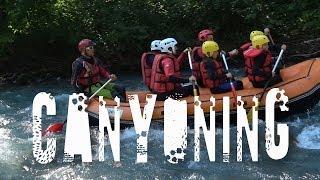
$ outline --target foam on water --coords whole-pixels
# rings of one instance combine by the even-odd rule
[[[10,136],[11,132],[11,130],[10,129],[0,128],[0,162],[3,163],[10,164],[14,163],[15,159],[15,155],[12,148],[12,141]]]
[[[0,115],[0,127],[1,127],[5,126],[14,121],[14,119],[5,117],[5,115]]]
[[[60,168],[50,170],[47,174],[42,175],[41,177],[45,179],[83,179],[76,175],[77,174],[74,169],[69,166],[64,166],[62,167],[58,167]]]
[[[318,124],[319,125],[314,125],[305,127],[302,131],[297,137],[298,142],[298,147],[306,149],[320,149],[320,125]]]
[[[120,141],[128,139],[136,138],[136,134],[137,135],[135,131],[134,127],[130,127],[132,128],[128,128],[124,130],[121,134]]]
[[[0,100],[0,109],[11,109],[12,107],[5,102],[6,101]]]
[[[51,124],[63,121],[67,115],[69,91],[69,83],[53,86],[28,87],[7,89],[0,92],[0,179],[206,179],[223,178],[236,179],[240,178],[287,179],[314,179],[319,178],[319,172],[317,156],[320,148],[320,122],[319,117],[320,103],[312,110],[308,112],[290,116],[286,122],[290,127],[290,134],[299,140],[298,147],[290,146],[291,154],[279,161],[274,161],[267,156],[264,149],[264,132],[265,122],[259,120],[259,154],[259,162],[252,163],[248,149],[244,149],[243,162],[236,162],[236,127],[231,125],[230,132],[231,144],[230,163],[222,163],[222,142],[223,128],[216,128],[216,162],[209,162],[206,145],[202,134],[201,138],[201,162],[194,162],[194,130],[188,128],[188,140],[185,161],[176,165],[168,164],[163,152],[164,146],[164,132],[163,127],[151,124],[148,136],[148,163],[136,163],[136,140],[137,136],[134,127],[122,130],[120,136],[120,162],[114,162],[110,145],[108,134],[105,134],[105,162],[98,162],[98,130],[94,128],[91,132],[93,162],[88,164],[82,163],[78,155],[73,163],[64,163],[63,158],[65,130],[60,134],[49,134],[48,137],[57,137],[57,153],[54,161],[47,165],[43,165],[36,162],[32,154],[32,100],[37,92],[50,92],[55,97],[57,108],[57,115],[52,117],[43,117],[43,130]],[[129,90],[139,90],[143,87],[139,83],[141,79],[130,80]],[[46,138],[43,138],[43,149],[46,145]],[[244,147],[249,146],[244,140]],[[302,161],[305,165],[301,166]]]

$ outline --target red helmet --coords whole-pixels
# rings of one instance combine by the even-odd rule
[[[96,43],[89,39],[82,39],[78,44],[78,48],[81,53],[86,47],[97,45],[96,44]]]
[[[209,35],[213,35],[214,33],[212,30],[208,29],[204,30],[203,30],[199,32],[198,36],[198,40],[201,42],[203,42],[207,40],[207,36]]]

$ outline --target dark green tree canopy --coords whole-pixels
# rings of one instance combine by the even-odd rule
[[[73,60],[78,54],[77,43],[84,38],[90,38],[97,42],[98,53],[111,64],[126,66],[138,65],[141,54],[149,49],[149,43],[155,39],[162,39],[168,37],[175,37],[179,43],[179,49],[183,50],[186,46],[198,46],[197,35],[200,30],[210,28],[216,32],[214,37],[221,47],[227,49],[238,47],[249,40],[249,33],[253,30],[263,30],[266,26],[270,29],[275,40],[280,43],[285,42],[306,40],[319,38],[320,30],[320,1],[316,0],[302,1],[286,1],[282,0],[276,1],[254,0],[231,0],[227,2],[222,0],[142,0],[91,0],[87,1],[73,0],[4,0],[1,6],[0,52],[2,56],[13,55],[18,55],[28,59],[39,57],[54,57],[56,62],[60,62],[68,71]]]

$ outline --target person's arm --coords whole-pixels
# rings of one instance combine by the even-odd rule
[[[281,45],[279,44],[274,44],[272,45],[273,44],[269,45],[269,49],[272,53],[276,53],[280,52],[281,48]]]
[[[186,59],[186,57],[188,53],[188,51],[192,51],[193,50],[189,47],[185,49],[180,55],[177,59],[179,66],[181,64],[184,59]]]
[[[162,60],[161,64],[163,68],[164,72],[166,76],[169,80],[170,82],[179,83],[187,83],[190,81],[187,79],[183,78],[174,76],[174,64],[173,60],[172,60],[169,58],[164,58],[166,59]]]
[[[99,72],[102,77],[106,78],[110,78],[110,73],[108,73],[101,62],[97,57],[96,60],[97,58],[97,63],[99,64],[97,64],[99,68]]]
[[[78,93],[82,92],[85,87],[81,87],[79,84],[77,87],[77,80],[82,70],[83,66],[79,61],[75,61],[72,65],[72,68],[73,72],[72,70],[71,84],[76,93]]]
[[[169,81],[171,82],[178,83],[189,83],[189,79],[182,78],[173,76],[174,75],[170,75],[169,77]]]
[[[226,52],[222,50],[220,51],[219,52],[217,59],[219,61],[223,63],[224,63],[222,58],[222,54],[224,54],[227,61],[230,56],[230,53],[228,52]]]
[[[99,69],[100,75],[105,78],[110,78],[110,74],[106,71],[102,65],[98,65]]]
[[[254,59],[254,65],[252,69],[252,73],[257,76],[260,76],[271,77],[272,73],[270,72],[268,72],[260,71],[261,67],[262,68],[266,58],[266,54],[262,53],[264,54],[261,54]]]
[[[185,52],[182,52],[176,60],[178,61],[178,64],[182,64],[181,63],[185,58],[186,60],[186,56],[187,56]]]

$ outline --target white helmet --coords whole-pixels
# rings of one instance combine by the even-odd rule
[[[152,41],[150,46],[151,50],[151,51],[156,50],[161,50],[160,45],[161,40],[155,40],[153,41]]]
[[[177,41],[173,38],[167,38],[165,39],[160,42],[161,52],[173,53],[174,55],[176,52],[176,47],[175,47],[177,43]],[[173,50],[169,50],[170,47]]]

